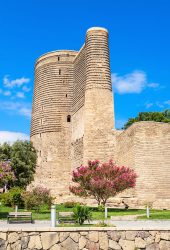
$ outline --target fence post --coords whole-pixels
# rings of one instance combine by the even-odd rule
[[[18,205],[15,205],[15,217],[17,217],[18,207]]]
[[[107,219],[108,215],[108,209],[106,205],[105,207],[105,219]]]
[[[53,205],[51,207],[51,227],[56,227],[56,207],[57,206]]]
[[[15,205],[15,211],[17,214],[18,210],[18,205]]]
[[[150,216],[149,206],[147,206],[146,210],[147,218],[151,217]]]

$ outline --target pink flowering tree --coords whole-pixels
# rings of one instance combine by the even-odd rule
[[[94,161],[89,161],[87,166],[81,166],[75,169],[72,174],[72,181],[76,184],[71,186],[70,185],[70,190],[74,195],[85,197],[89,196],[93,196],[97,201],[98,205],[103,204],[104,206],[108,199],[108,198],[112,197],[121,192],[127,189],[135,187],[137,175],[134,170],[124,166],[117,166],[113,160],[111,160],[107,163],[102,163],[102,165],[98,159]]]
[[[9,185],[16,179],[13,171],[10,165],[10,162],[6,161],[2,162],[0,162],[0,187],[5,189],[6,191],[6,186]]]

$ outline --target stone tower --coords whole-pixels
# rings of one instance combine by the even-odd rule
[[[109,58],[108,33],[105,28],[92,28],[87,31],[85,43],[79,52],[73,51],[54,51],[41,56],[36,62],[35,69],[35,80],[31,129],[31,139],[38,153],[38,165],[35,177],[34,185],[43,185],[51,188],[54,194],[62,196],[68,192],[71,170],[90,159],[98,158],[102,160],[106,160],[111,157],[113,153],[110,149],[109,135],[114,126],[113,109],[113,100]]]
[[[71,150],[70,146],[71,142],[71,123],[69,121],[71,115],[71,111],[73,80],[73,61],[77,53],[73,51],[58,51],[45,54],[38,59],[35,66],[35,80],[33,104],[31,131],[31,138],[38,153],[38,164],[35,180],[36,184],[43,185],[52,188],[54,193],[56,189],[58,193],[59,193],[65,189],[65,182],[68,182],[68,177],[70,173],[71,157]],[[58,181],[62,179],[62,183]]]
[[[109,136],[111,131],[114,127],[113,104],[113,98],[111,80],[110,65],[109,56],[108,37],[108,33],[106,29],[92,28],[87,31],[86,40],[86,79],[85,98],[84,129],[84,162],[87,162],[88,159],[101,159],[106,162],[111,157],[110,153],[109,140]]]
[[[120,194],[117,201],[120,205],[122,197],[132,207],[138,207],[145,204],[149,201],[153,202],[155,208],[170,208],[170,192],[166,192],[170,189],[170,124],[154,122],[137,122],[125,130],[116,130],[114,127],[114,120],[113,97],[111,79],[108,39],[108,31],[103,28],[95,27],[87,30],[85,42],[79,52],[66,50],[60,51],[54,51],[43,55],[36,61],[35,70],[35,81],[32,114],[31,131],[31,140],[38,153],[38,161],[36,170],[35,179],[31,186],[41,185],[50,188],[52,193],[56,198],[56,202],[62,202],[70,200],[77,199],[69,194],[69,187],[71,172],[74,168],[87,163],[88,160],[98,159],[103,162],[113,158],[120,165],[124,165],[135,169],[138,176],[136,188]]]

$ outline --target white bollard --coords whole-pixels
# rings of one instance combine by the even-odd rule
[[[51,227],[56,227],[56,207],[57,206],[53,205],[51,207]]]
[[[108,209],[105,205],[105,219],[107,219],[108,215]]]
[[[18,210],[18,205],[15,205],[15,211],[17,214]]]
[[[19,212],[18,211],[18,205],[15,205],[15,213]],[[17,217],[17,214],[15,214],[15,217]]]
[[[151,217],[150,216],[150,213],[149,206],[147,206],[146,211],[147,218]]]

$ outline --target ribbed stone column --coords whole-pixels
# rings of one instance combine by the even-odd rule
[[[99,28],[95,27],[97,28],[92,28],[87,31],[86,38],[86,61],[87,59],[86,66],[86,90],[88,89],[95,88],[106,89],[111,91],[112,90],[111,83],[111,79],[110,66],[109,57],[108,36],[108,31],[103,28]]]
[[[89,159],[94,159],[98,158],[103,161],[108,160],[113,157],[113,152],[109,144],[109,136],[114,126],[113,103],[113,98],[111,82],[111,78],[109,58],[108,33],[106,29],[102,28],[95,27],[88,30],[86,36],[86,79],[85,102],[85,115],[84,122],[85,120],[84,133],[84,163]]]

